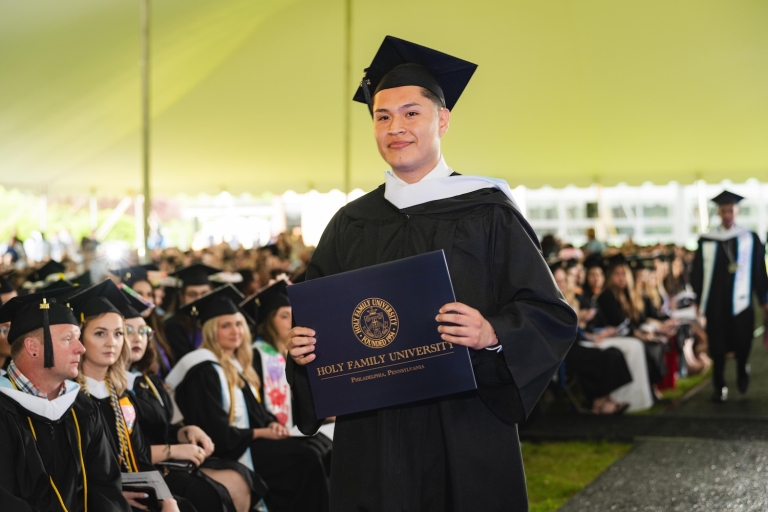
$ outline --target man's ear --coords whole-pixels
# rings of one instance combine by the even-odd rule
[[[36,357],[39,355],[42,356],[43,350],[43,345],[41,341],[33,337],[27,337],[24,341],[24,350],[29,356]]]
[[[450,120],[450,110],[446,108],[441,108],[438,113],[439,135],[441,137],[448,131]]]

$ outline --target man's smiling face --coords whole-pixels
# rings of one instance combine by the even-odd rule
[[[440,139],[447,131],[451,112],[444,108],[439,108],[423,94],[422,88],[417,86],[404,86],[379,91],[374,98],[373,113],[374,133],[381,156],[402,179],[409,182],[417,181],[437,165],[440,157]],[[410,181],[409,176],[416,177]]]

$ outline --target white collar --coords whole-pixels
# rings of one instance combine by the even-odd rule
[[[437,165],[426,175],[419,182],[427,181],[431,179],[449,177],[454,171],[447,165],[443,156],[441,155]],[[386,170],[385,174],[392,177],[398,185],[406,186],[410,184],[396,175],[393,170]]]
[[[722,225],[719,226],[712,231],[702,234],[702,238],[718,241],[726,241],[739,236],[745,233],[749,233],[749,230],[735,224],[729,229],[723,229]]]
[[[187,354],[180,359],[166,377],[165,382],[171,389],[175,389],[184,379],[187,373],[196,366],[204,362],[212,362],[219,365],[218,360],[213,352],[208,349],[203,348],[199,348]]]
[[[100,399],[108,398],[110,394],[105,380],[99,381],[90,377],[85,376],[85,383],[87,391],[91,396]]]
[[[28,411],[52,421],[57,421],[70,409],[77,397],[80,387],[77,383],[70,381],[65,381],[65,393],[53,400],[37,397],[14,389],[10,381],[5,377],[0,377],[0,392],[7,396]]]
[[[393,171],[389,170],[385,172],[385,199],[398,208],[402,209],[432,201],[449,198],[487,188],[496,188],[503,192],[517,209],[517,205],[507,181],[489,177],[468,175],[452,176],[453,170],[446,164],[442,154],[437,166],[418,182],[409,184],[395,175]]]
[[[141,374],[137,372],[130,371],[126,373],[127,381],[127,390],[132,391],[134,388],[136,378],[140,376]]]

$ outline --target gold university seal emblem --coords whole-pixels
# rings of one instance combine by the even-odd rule
[[[399,330],[399,323],[397,314],[393,307],[383,299],[375,298],[369,298],[362,301],[355,307],[352,317],[352,330],[359,341],[370,348],[383,348],[390,344],[395,338]]]

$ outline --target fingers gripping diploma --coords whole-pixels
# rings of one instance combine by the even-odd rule
[[[316,339],[314,338],[315,334],[314,330],[304,327],[296,327],[291,329],[287,348],[292,359],[298,364],[303,366],[314,360],[316,356],[313,352],[315,348]]]
[[[438,330],[441,334],[441,338],[448,342],[466,346],[471,349],[478,350],[498,345],[498,339],[492,326],[482,315],[479,311],[462,303],[454,302],[443,306],[436,317],[437,322],[454,325],[438,325]]]

